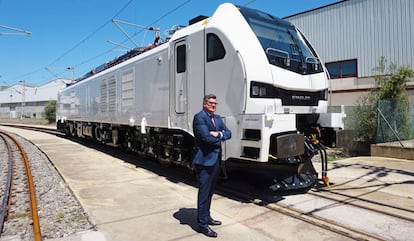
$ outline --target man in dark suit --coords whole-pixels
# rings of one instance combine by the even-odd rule
[[[219,115],[214,114],[217,106],[216,96],[211,94],[210,94],[203,97],[203,109],[194,116],[193,124],[193,128],[195,139],[195,156],[193,162],[196,171],[199,187],[197,205],[198,223],[200,227],[200,232],[209,237],[217,237],[217,233],[210,228],[209,225],[221,225],[221,222],[213,219],[210,215],[210,207],[213,194],[220,171],[221,153],[221,146],[222,142],[231,138],[231,131],[227,128]]]

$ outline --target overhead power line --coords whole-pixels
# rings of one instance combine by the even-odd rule
[[[45,71],[49,67],[50,67],[62,59],[70,53],[76,49],[91,38],[109,24],[112,23],[112,19],[116,18],[119,14],[123,12],[134,0],[130,0],[110,19],[108,20],[94,31],[76,44],[71,48],[66,51],[46,66],[32,71],[28,73],[22,75],[18,78],[25,76],[31,75],[40,71]],[[126,39],[118,44],[115,45],[119,45],[110,49],[109,50],[99,54],[84,61],[82,61],[78,64],[72,66],[77,66],[85,64],[111,52],[119,46],[124,43],[128,41],[128,39]],[[182,7],[192,1],[190,0],[186,0],[160,17],[153,22],[149,24],[151,26],[155,24]],[[130,36],[134,37],[140,33],[145,30],[141,30]]]
[[[45,67],[48,67],[54,64],[60,60],[68,54],[73,51],[77,48],[82,44],[88,40],[101,30],[107,25],[111,23],[111,20],[109,20],[107,21],[97,29],[85,38],[83,39],[73,47],[65,52],[60,56],[48,65]],[[134,0],[131,0],[125,4],[113,17],[112,19],[115,18],[127,8]]]
[[[129,40],[128,38],[126,39],[120,43],[110,43],[115,45],[117,45],[116,46],[106,51],[88,59],[84,61],[83,61],[79,64],[73,65],[77,67],[77,66],[85,64],[103,56],[115,50],[118,46],[122,46]],[[186,1],[176,7],[164,14],[160,17],[151,23],[150,22],[149,26],[153,26],[154,25],[166,17],[179,9],[190,2],[192,1],[190,0],[186,0]],[[132,35],[131,37],[134,37],[144,31],[144,29],[141,29],[141,30]],[[115,16],[119,14],[118,12]],[[113,21],[111,20],[108,21],[111,22]],[[126,46],[126,48],[130,48],[128,47]],[[107,25],[108,23],[108,22],[106,23]]]
[[[251,0],[247,2],[242,6],[247,6],[256,1],[257,0]]]
[[[191,2],[191,0],[187,0],[171,10],[166,13],[151,23],[150,22],[149,26],[153,26],[154,25],[166,17],[179,9],[190,2]],[[131,37],[134,37],[144,31],[144,29],[141,29],[141,30],[133,34]],[[125,39],[125,40],[120,43],[123,44],[129,40],[130,39]],[[116,48],[112,48],[112,49],[104,53],[106,53],[111,51]]]

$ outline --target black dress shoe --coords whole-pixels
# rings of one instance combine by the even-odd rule
[[[210,225],[221,225],[222,223],[222,222],[217,220],[211,219],[208,221],[209,226]]]
[[[200,228],[200,232],[209,237],[215,238],[217,237],[217,233],[214,231],[209,227],[205,228]]]

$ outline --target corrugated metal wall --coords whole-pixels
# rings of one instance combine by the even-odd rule
[[[385,56],[387,63],[394,62],[397,66],[408,65],[412,68],[414,67],[414,0],[346,0],[324,7],[310,11],[287,17],[285,19],[295,24],[305,35],[313,45],[324,62],[331,62],[357,58],[358,62],[358,77],[367,77],[373,75],[372,69],[378,66],[378,61],[381,56]]]

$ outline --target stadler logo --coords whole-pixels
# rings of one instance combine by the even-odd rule
[[[306,101],[311,100],[311,97],[310,96],[296,95],[292,95],[292,100],[302,100]]]

